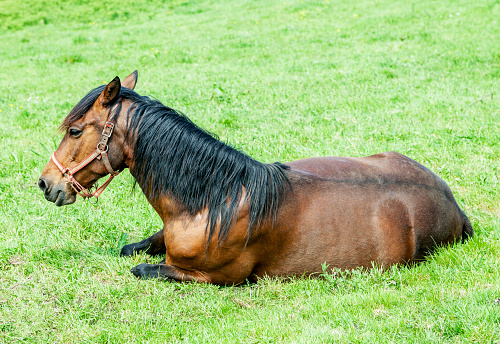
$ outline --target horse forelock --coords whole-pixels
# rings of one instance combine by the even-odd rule
[[[102,85],[92,90],[81,99],[77,104],[69,113],[63,121],[59,128],[62,132],[66,130],[76,121],[84,117],[86,113],[90,110],[106,86],[107,85]],[[120,97],[134,101],[141,99],[146,97],[141,96],[132,90],[125,87],[122,87],[120,91]]]
[[[63,121],[58,130],[64,131],[68,129],[74,122],[84,117],[87,112],[88,112],[99,96],[102,92],[106,85],[102,85],[92,90],[80,100],[77,104],[69,113]]]

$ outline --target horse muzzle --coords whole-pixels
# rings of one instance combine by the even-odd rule
[[[48,179],[40,177],[38,184],[39,188],[43,191],[46,199],[47,200],[56,204],[56,206],[61,206],[71,204],[76,201],[76,193],[72,189],[67,187],[67,183],[62,182],[58,184],[55,184]]]

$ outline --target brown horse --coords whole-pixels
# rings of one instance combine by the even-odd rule
[[[359,158],[332,157],[310,158],[283,164],[278,163],[268,164],[261,163],[219,141],[195,125],[184,115],[133,91],[138,76],[136,70],[121,83],[118,77],[105,86],[98,87],[85,96],[68,115],[61,126],[66,134],[37,182],[48,200],[59,206],[74,203],[77,192],[84,197],[99,196],[104,187],[92,194],[88,190],[100,177],[128,168],[163,222],[163,229],[143,241],[123,247],[122,254],[127,256],[142,251],[152,255],[165,254],[165,260],[158,264],[140,264],[132,269],[133,274],[140,277],[225,284],[234,284],[264,276],[280,276],[309,275],[322,272],[322,264],[343,269],[404,264],[420,261],[436,246],[466,239],[474,234],[471,224],[459,207],[446,183],[424,166],[398,153],[390,152]]]

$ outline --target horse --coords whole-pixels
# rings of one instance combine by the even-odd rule
[[[229,285],[251,282],[266,276],[287,279],[296,276],[317,276],[323,274],[325,265],[343,270],[413,264],[423,261],[436,247],[465,240],[473,236],[473,229],[467,217],[458,205],[448,185],[428,168],[397,152],[386,152],[364,157],[317,157],[282,163],[263,163],[220,141],[212,134],[195,125],[188,117],[156,100],[134,92],[138,74],[136,70],[121,82],[117,76],[109,83],[93,89],[70,111],[59,128],[66,134],[44,169],[38,183],[47,200],[61,206],[75,202],[77,193],[85,198],[98,197],[116,174],[127,168],[163,222],[163,228],[150,237],[122,247],[121,256],[129,256],[142,252],[151,255],[165,255],[165,259],[157,264],[139,264],[130,271],[139,278],[154,278],[175,281],[192,281]],[[107,182],[93,193],[89,190],[98,180],[109,174]]]

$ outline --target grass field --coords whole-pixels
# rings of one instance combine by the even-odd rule
[[[184,1],[0,0],[0,342],[5,343],[213,343],[446,343],[500,343],[500,96],[500,3],[496,0],[466,1],[410,1],[258,0]],[[128,271],[134,264],[160,259],[144,256],[121,258],[117,255],[124,244],[140,240],[157,231],[162,223],[139,191],[132,192],[133,179],[127,171],[114,180],[95,206],[82,201],[60,209],[45,200],[35,183],[63,135],[56,130],[64,117],[90,89],[108,82],[117,74],[122,78],[139,69],[138,93],[154,97],[188,115],[194,122],[261,161],[272,162],[327,155],[360,156],[395,149],[428,166],[449,184],[458,202],[471,219],[477,236],[463,245],[442,248],[420,266],[346,273],[334,278],[328,273],[324,279],[260,280],[257,284],[234,287],[136,280]]]

